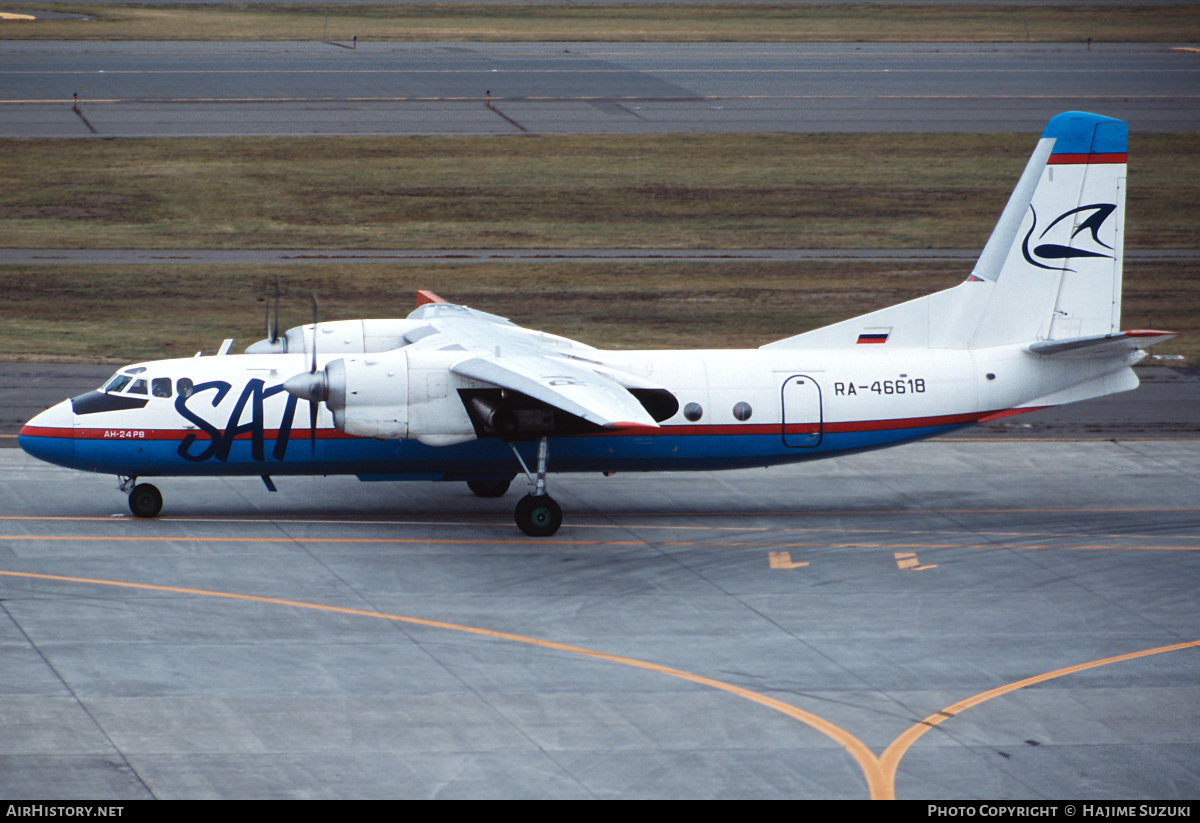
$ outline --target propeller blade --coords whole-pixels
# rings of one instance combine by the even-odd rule
[[[314,290],[312,294],[313,314],[313,331],[311,365],[311,374],[315,375],[317,371],[317,344],[319,313],[318,293]],[[315,398],[310,401],[310,443],[313,455],[315,456],[315,448],[318,407],[318,402]]]
[[[318,409],[318,402],[312,399],[309,404],[310,412],[310,444],[312,453],[315,458],[315,450],[316,432]]]
[[[327,373],[323,371],[319,373],[302,372],[285,380],[283,386],[285,391],[294,396],[309,402],[310,430],[310,444],[314,457],[315,453],[316,430],[320,403],[327,400]]]
[[[268,308],[267,329],[269,342],[273,344],[278,340],[279,318],[280,290],[280,279],[277,274],[275,281],[273,297],[274,304],[272,308],[269,301]]]
[[[313,314],[313,329],[312,348],[311,367],[310,371],[315,374],[317,370],[317,341],[319,313],[319,305],[316,291],[314,290],[312,294]]]

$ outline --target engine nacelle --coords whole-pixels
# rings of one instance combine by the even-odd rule
[[[361,353],[382,352],[408,345],[435,331],[425,320],[393,319],[366,320],[325,321],[316,324],[316,350],[322,354]],[[279,353],[310,353],[313,348],[314,326],[310,324],[289,329],[272,343],[269,339],[259,341],[246,348],[248,354]]]
[[[522,440],[551,435],[570,435],[597,431],[598,426],[526,395],[454,373],[451,368],[465,357],[461,350],[414,350],[402,348],[378,353],[357,354],[329,361],[321,371],[296,375],[284,382],[285,390],[308,401],[327,403],[337,429],[354,436],[384,439],[416,439],[430,446],[450,445],[480,438],[497,437],[507,440]],[[657,422],[668,419],[678,411],[678,401],[672,393],[662,388],[637,387],[628,389]]]
[[[456,389],[469,382],[451,373],[448,367],[463,355],[459,352],[420,352],[411,355],[402,349],[354,356],[330,361],[323,370],[324,400],[332,413],[335,427],[354,436],[387,439],[415,438],[429,445],[447,445],[475,439],[477,433]]]
[[[325,368],[328,391],[326,401],[337,429],[356,436],[389,439],[408,438],[408,372],[406,355],[401,351],[388,353],[386,358],[362,355],[330,361]]]

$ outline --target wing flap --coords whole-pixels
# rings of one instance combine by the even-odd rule
[[[627,390],[611,379],[588,369],[554,358],[536,355],[515,355],[500,357],[477,357],[464,360],[451,367],[451,371],[459,375],[519,392],[599,426],[612,429],[622,429],[646,427],[657,428],[657,424],[637,399]]]

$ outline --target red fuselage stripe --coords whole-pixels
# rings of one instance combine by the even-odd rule
[[[26,425],[20,431],[20,436],[99,441],[161,440],[178,441],[190,434],[195,435],[198,442],[209,442],[208,434],[192,429],[157,429],[36,427]],[[824,422],[820,427],[823,432],[830,434],[961,425],[1036,410],[1029,408],[910,418],[860,421]],[[781,423],[755,424],[675,425],[655,428],[645,426],[626,432],[621,431],[601,432],[599,436],[717,436],[778,434],[781,430]],[[787,424],[787,433],[802,433],[815,432],[819,426],[816,422]],[[316,436],[322,439],[353,439],[352,435],[331,429],[317,429]],[[308,429],[292,429],[291,438],[299,440],[309,437]],[[278,430],[263,431],[263,437],[270,440],[278,437]],[[235,440],[248,440],[252,437],[248,431],[235,436]]]

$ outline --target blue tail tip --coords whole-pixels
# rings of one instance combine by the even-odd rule
[[[1127,152],[1128,126],[1125,121],[1085,112],[1066,112],[1051,118],[1041,137],[1056,139],[1053,154],[1123,154]]]

